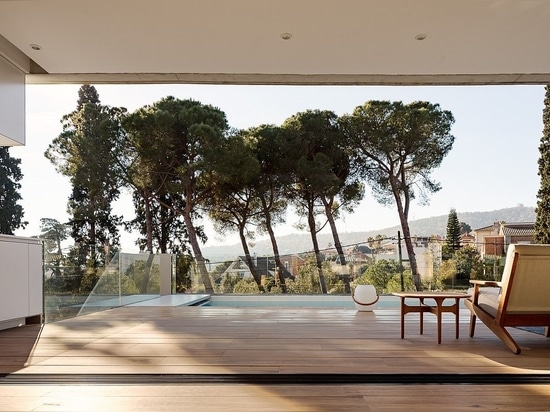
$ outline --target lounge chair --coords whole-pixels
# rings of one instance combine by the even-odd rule
[[[473,280],[469,282],[474,285],[471,298],[464,301],[471,312],[469,336],[474,337],[476,318],[480,319],[514,354],[520,354],[520,347],[505,328],[510,327],[546,327],[545,334],[549,337],[550,313],[550,245],[517,245],[511,244],[508,248],[503,275],[501,282]]]

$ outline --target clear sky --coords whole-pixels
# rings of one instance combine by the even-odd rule
[[[231,127],[245,128],[266,123],[280,124],[289,116],[308,109],[332,110],[339,115],[352,112],[355,107],[369,100],[413,101],[422,100],[440,104],[442,109],[451,111],[456,119],[452,132],[456,139],[452,150],[432,176],[442,184],[442,190],[432,196],[428,206],[414,204],[410,212],[410,220],[448,214],[453,207],[458,213],[495,210],[521,204],[532,207],[536,206],[536,195],[540,182],[537,172],[538,148],[542,134],[543,86],[455,86],[444,87],[318,86],[154,85],[96,85],[101,102],[106,105],[124,107],[131,111],[170,95],[181,99],[192,98],[206,104],[212,104],[225,112]],[[21,168],[24,175],[21,192],[27,229],[16,231],[16,235],[31,236],[39,234],[40,219],[46,217],[67,222],[66,205],[70,190],[68,179],[58,174],[43,154],[49,144],[61,131],[61,117],[76,109],[79,85],[28,85],[26,100],[26,146],[10,148],[10,155],[22,159]],[[365,199],[355,213],[338,222],[339,232],[366,231],[381,229],[400,224],[395,208],[379,206],[367,190]],[[117,204],[115,210],[129,220],[133,217],[131,202],[126,194]],[[136,251],[133,236],[121,231],[123,251]],[[289,214],[286,226],[278,228],[276,233],[280,235],[296,232],[292,225],[297,221]],[[237,243],[235,237],[221,238],[209,229],[210,243]]]

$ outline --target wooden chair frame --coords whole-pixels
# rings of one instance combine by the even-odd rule
[[[545,335],[550,337],[550,273],[550,245],[510,245],[507,256],[502,282],[471,280],[475,291],[470,299],[465,300],[465,304],[471,312],[469,333],[470,337],[474,336],[476,320],[478,318],[515,354],[521,354],[521,348],[506,329],[506,327],[531,326],[538,327],[546,327]],[[480,305],[480,295],[484,287],[496,287],[501,288],[495,317]],[[530,296],[524,294],[531,290],[535,295],[536,303],[530,302]],[[530,272],[536,272],[532,277]]]

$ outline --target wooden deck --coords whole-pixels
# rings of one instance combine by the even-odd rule
[[[340,309],[179,307],[123,307],[56,323],[0,331],[0,374],[7,374],[0,378],[0,411],[176,411],[180,410],[269,411],[441,411],[491,410],[518,411],[550,411],[550,339],[522,330],[511,330],[524,352],[515,356],[482,324],[477,325],[476,338],[467,337],[468,315],[466,309],[461,310],[460,339],[454,338],[454,317],[444,314],[442,344],[437,344],[435,316],[425,315],[424,335],[419,335],[418,314],[407,314],[405,339],[400,339],[399,310],[378,310],[371,313]]]

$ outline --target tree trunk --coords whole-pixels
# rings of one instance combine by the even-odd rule
[[[409,227],[408,222],[405,218],[405,220],[401,219],[401,224],[403,232],[405,244],[408,256],[409,263],[417,292],[422,290],[421,281],[415,254]]]
[[[188,194],[186,197],[187,201],[186,201],[184,210],[175,207],[164,202],[159,198],[156,199],[166,207],[183,216],[185,225],[188,233],[189,239],[195,260],[205,288],[205,292],[213,295],[214,291],[208,271],[206,267],[205,260],[202,255],[196,231],[191,216],[193,203],[189,194],[190,190],[187,190]]]
[[[146,251],[153,254],[152,223],[150,203],[151,199],[147,191],[143,191],[142,194],[145,203],[146,235]]]
[[[140,288],[140,293],[146,294],[150,277],[152,263],[154,258],[153,251],[153,243],[151,209],[150,203],[151,199],[147,190],[145,190],[141,193],[145,202],[146,234],[146,248],[149,255],[148,256],[146,263],[144,274]]]
[[[320,285],[322,294],[327,294],[327,290],[326,283],[323,272],[322,267],[322,263],[321,256],[318,244],[316,227],[314,214],[313,211],[313,201],[308,205],[308,222],[313,245],[318,272]]]
[[[266,292],[262,284],[260,276],[256,270],[256,266],[251,257],[248,245],[243,230],[239,227],[239,234],[243,249],[245,253],[245,258],[248,265],[251,273],[254,279],[258,286],[259,291],[262,293]]]
[[[280,284],[282,293],[287,293],[287,289],[283,271],[282,268],[283,266],[280,258],[278,246],[273,229],[269,225],[268,230],[269,236],[271,241],[272,247],[274,253],[274,257],[276,270],[276,274],[278,277]]]
[[[282,263],[280,257],[278,246],[271,222],[271,217],[265,200],[262,196],[261,199],[262,205],[264,212],[266,229],[268,232],[270,238],[273,251],[277,275],[279,279],[280,284],[282,293],[287,293],[287,289],[285,280],[284,275],[282,269]]]
[[[335,249],[337,250],[340,265],[345,266],[346,262],[345,256],[339,237],[334,219],[331,206],[332,206],[332,199],[329,203],[326,198],[322,196],[322,201],[325,208],[325,213],[327,217],[329,225],[330,226],[334,242]]]
[[[409,263],[417,292],[422,290],[420,275],[418,272],[418,268],[408,222],[408,213],[410,200],[408,196],[407,188],[400,191],[396,183],[392,179],[391,183],[393,192],[397,207],[401,225],[403,232],[405,244],[408,256]],[[403,205],[403,200],[401,199],[400,192],[403,192],[405,199]]]
[[[142,280],[140,288],[140,292],[141,294],[145,294],[147,293],[148,285],[150,278],[151,271],[152,265],[154,258],[155,255],[153,253],[149,252],[144,272],[144,276]]]
[[[213,288],[200,247],[197,236],[196,230],[194,227],[191,217],[191,211],[188,205],[189,201],[186,205],[185,211],[183,216],[185,222],[189,237],[189,239],[201,278],[205,287],[205,292],[208,293],[213,294],[214,292]]]
[[[91,267],[95,269],[97,269],[99,265],[98,258],[96,251],[96,238],[95,223],[92,219],[90,222],[89,239],[90,239],[89,243]]]

